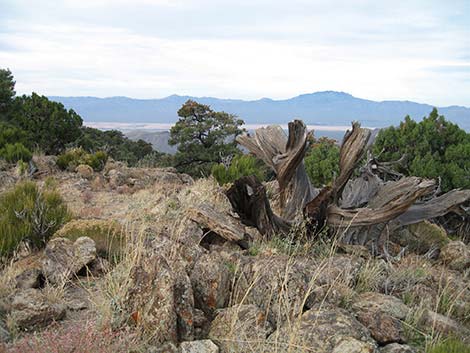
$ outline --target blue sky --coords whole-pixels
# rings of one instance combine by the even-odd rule
[[[386,1],[230,0],[135,0],[131,1],[117,0],[0,0],[0,67],[9,67],[16,77],[18,94],[36,92],[48,95],[83,96],[127,96],[139,98],[155,98],[174,94],[228,98],[256,99],[264,97],[286,98],[303,93],[326,90],[344,91],[359,97],[377,100],[411,100],[438,105],[470,105],[470,1]]]

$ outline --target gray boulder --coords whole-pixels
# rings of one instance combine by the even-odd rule
[[[360,295],[353,304],[352,308],[355,313],[357,318],[362,324],[368,328],[373,338],[381,344],[397,342],[401,343],[406,341],[404,328],[402,323],[406,317],[409,311],[408,307],[399,299],[395,297],[373,292],[369,292]]]
[[[308,351],[319,353],[377,353],[378,351],[376,343],[371,337],[367,329],[350,314],[346,311],[335,307],[327,308],[316,307],[307,311],[294,321],[286,324],[269,336],[269,341],[271,348],[269,351],[296,353]]]
[[[95,242],[90,237],[80,237],[74,242],[68,239],[58,237],[49,241],[45,249],[42,261],[42,271],[45,277],[50,283],[57,284],[61,284],[67,279],[71,278],[87,265],[97,258]]]

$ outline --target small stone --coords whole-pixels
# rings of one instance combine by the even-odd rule
[[[180,353],[217,353],[219,352],[219,348],[210,340],[198,340],[200,341],[196,341],[182,342],[180,345]]]
[[[380,349],[380,353],[416,353],[416,351],[413,347],[396,343],[392,343],[383,347]]]

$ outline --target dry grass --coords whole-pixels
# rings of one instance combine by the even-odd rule
[[[97,320],[102,327],[121,327],[124,322],[128,319],[129,315],[126,309],[125,302],[126,297],[131,285],[130,275],[133,268],[139,263],[141,258],[145,251],[144,241],[146,236],[145,228],[134,229],[131,224],[126,231],[126,239],[124,243],[124,247],[121,252],[117,264],[113,270],[106,273],[104,278],[98,282],[98,290],[83,287],[89,291],[90,299],[97,314]]]
[[[355,290],[359,293],[370,292],[378,291],[382,284],[386,274],[387,268],[385,261],[372,259],[366,262],[360,269],[357,278],[355,286]]]

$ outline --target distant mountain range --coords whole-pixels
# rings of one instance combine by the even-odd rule
[[[236,114],[248,124],[265,124],[274,123],[285,124],[294,118],[301,118],[306,124],[315,125],[349,125],[351,121],[356,120],[369,127],[383,127],[398,124],[407,114],[418,121],[429,113],[434,106],[408,101],[375,101],[358,98],[343,92],[326,91],[300,95],[289,99],[277,100],[266,98],[250,101],[234,99],[221,99],[209,97],[195,97],[174,95],[159,99],[135,99],[124,97],[99,98],[93,97],[65,97],[53,96],[49,99],[63,103],[65,107],[73,109],[82,116],[85,122],[158,123],[172,123],[178,120],[177,111],[183,103],[190,99],[209,105],[215,110]],[[470,108],[461,106],[449,106],[447,107],[438,107],[440,113],[466,130],[470,130]]]

